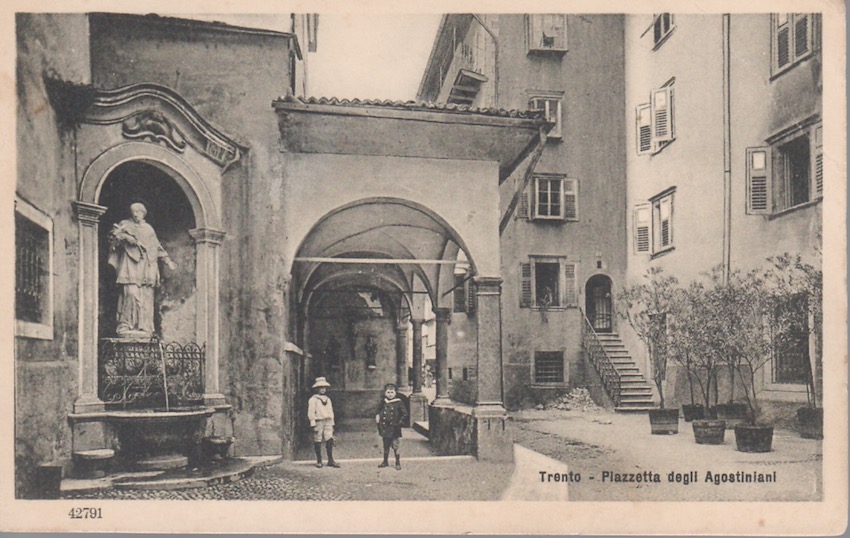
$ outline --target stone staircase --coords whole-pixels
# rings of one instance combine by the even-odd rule
[[[614,409],[618,412],[645,412],[658,406],[653,399],[652,387],[640,371],[638,367],[619,337],[617,333],[597,333],[596,335],[614,366],[620,377],[620,384],[619,405]]]

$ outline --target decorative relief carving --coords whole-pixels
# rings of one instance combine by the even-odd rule
[[[159,112],[152,110],[148,110],[135,114],[125,119],[122,125],[124,137],[135,139],[147,139],[157,143],[163,142],[172,149],[182,153],[186,146],[186,140],[174,126]]]

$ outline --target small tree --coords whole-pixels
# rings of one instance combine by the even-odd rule
[[[774,353],[796,353],[805,357],[801,365],[806,383],[808,405],[817,408],[818,398],[812,361],[816,360],[821,347],[823,310],[823,276],[821,268],[804,262],[799,254],[794,255],[786,253],[779,256],[768,258],[769,266],[764,273],[764,280],[768,287],[771,312],[770,319]],[[800,351],[800,346],[808,346],[808,338],[812,333],[816,336],[817,348],[814,357]]]
[[[671,276],[664,276],[661,268],[653,267],[643,276],[645,283],[627,287],[618,294],[618,315],[626,320],[646,346],[652,368],[652,377],[659,393],[660,407],[664,408],[663,382],[666,376],[666,369],[668,357],[668,340],[667,317],[674,305],[678,280]]]

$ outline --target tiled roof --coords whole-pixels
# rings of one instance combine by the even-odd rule
[[[376,107],[417,111],[431,111],[473,114],[489,116],[528,119],[544,118],[544,112],[540,110],[523,111],[492,108],[480,108],[463,105],[417,101],[354,99],[344,99],[320,97],[301,98],[288,94],[279,98],[276,102],[291,103],[297,103],[311,105],[324,105],[358,107]]]

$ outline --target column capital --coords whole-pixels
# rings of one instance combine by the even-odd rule
[[[443,307],[439,308],[432,309],[435,315],[437,321],[448,322],[451,320],[452,309]]]
[[[98,224],[102,215],[106,212],[108,208],[96,204],[79,201],[72,202],[77,220],[87,224]]]
[[[189,231],[190,236],[193,238],[196,244],[207,243],[217,246],[221,244],[226,234],[226,232],[210,228],[196,228]]]
[[[410,322],[413,327],[419,326],[421,329],[421,326],[425,324],[425,320],[423,319],[416,319],[412,318],[411,317]]]
[[[504,280],[500,277],[477,276],[473,277],[473,281],[477,288],[477,294],[480,295],[501,294],[501,285]]]
[[[402,332],[406,333],[408,329],[408,324],[405,322],[399,322],[396,326],[395,328],[396,332],[402,333]]]

